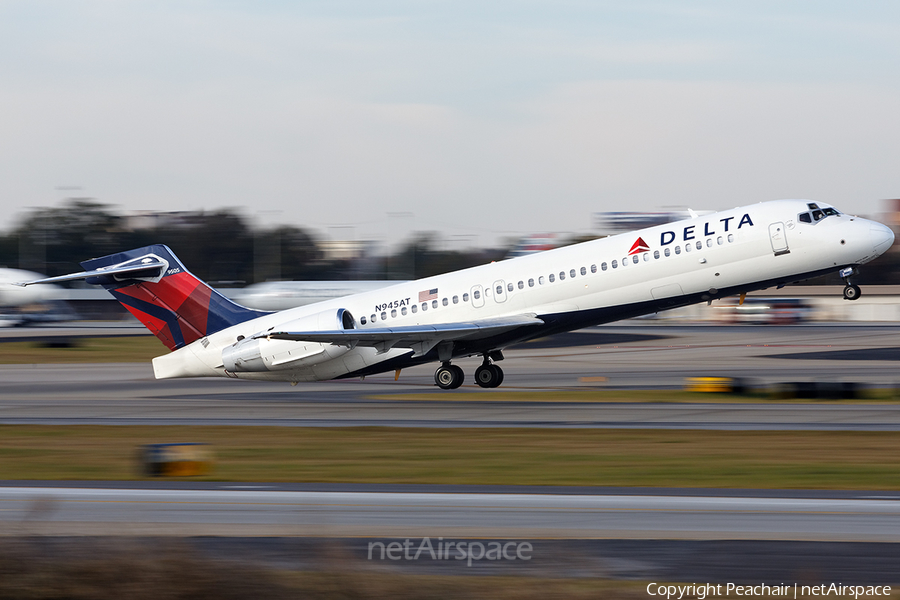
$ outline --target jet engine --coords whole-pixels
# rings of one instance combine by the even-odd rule
[[[349,351],[350,347],[324,343],[287,340],[274,340],[266,338],[266,333],[273,331],[298,332],[316,332],[355,329],[355,322],[351,314],[345,309],[325,311],[286,323],[237,342],[222,351],[223,364],[226,370],[232,372],[261,372],[310,367],[338,358]]]

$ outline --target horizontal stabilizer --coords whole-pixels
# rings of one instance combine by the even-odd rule
[[[22,287],[30,285],[56,283],[105,276],[116,276],[127,275],[131,278],[158,278],[164,269],[168,267],[168,262],[151,259],[145,263],[128,263],[86,271],[31,281],[14,283]]]

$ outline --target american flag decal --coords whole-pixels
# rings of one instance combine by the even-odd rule
[[[432,289],[419,292],[418,299],[419,302],[423,302],[429,300],[436,299],[438,295],[438,288],[434,288]]]

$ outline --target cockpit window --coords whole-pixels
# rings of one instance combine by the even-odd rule
[[[808,202],[809,212],[801,213],[798,216],[798,220],[803,223],[816,223],[829,216],[840,216],[841,214],[838,210],[829,207],[819,208],[817,204]]]

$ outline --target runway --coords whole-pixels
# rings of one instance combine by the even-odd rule
[[[0,486],[1,535],[57,540],[113,537],[185,536],[217,555],[286,564],[285,552],[305,548],[306,556],[321,556],[323,544],[337,544],[363,566],[372,567],[365,553],[370,541],[403,543],[407,538],[455,540],[524,540],[534,545],[534,562],[475,564],[497,573],[638,578],[736,580],[766,576],[799,579],[826,572],[845,581],[890,581],[900,536],[900,497],[897,493],[741,490],[681,490],[331,485],[190,483],[156,482],[9,482]],[[830,430],[900,430],[900,405],[811,403],[655,404],[558,401],[557,391],[638,388],[681,389],[685,377],[701,375],[740,377],[759,385],[793,381],[849,381],[876,387],[894,387],[900,379],[896,371],[898,325],[758,327],[665,326],[634,323],[579,332],[506,351],[503,392],[546,392],[541,402],[504,397],[498,402],[471,383],[452,393],[436,389],[431,366],[366,379],[297,385],[253,383],[213,379],[155,381],[149,364],[0,365],[0,423],[74,424],[348,426],[368,425],[432,427],[566,427]],[[446,573],[447,565],[405,561],[390,568],[424,568]],[[477,360],[458,361],[469,375]],[[452,569],[469,569],[455,561]]]
[[[299,384],[263,383],[219,379],[154,380],[150,364],[0,365],[0,424],[225,425],[336,426],[662,428],[900,431],[900,404],[764,403],[716,404],[560,402],[553,392],[572,390],[646,388],[681,389],[685,377],[704,375],[739,377],[758,385],[799,381],[853,382],[865,386],[894,388],[899,382],[895,350],[900,326],[809,325],[785,327],[671,327],[636,323],[570,333],[561,339],[540,341],[507,351],[502,364],[507,376],[498,401],[491,401],[491,390],[485,391],[471,383],[456,391],[441,391],[433,385],[431,365],[405,370],[396,382],[391,374],[351,380]],[[515,392],[547,392],[539,401],[517,400]],[[479,361],[470,359],[457,362],[470,372]],[[477,402],[469,401],[470,392],[485,392]]]
[[[779,497],[777,493],[752,497],[637,494],[568,494],[336,491],[271,491],[263,485],[232,485],[230,489],[157,489],[54,487],[0,487],[0,517],[5,535],[200,536],[399,537],[530,539],[634,539],[900,542],[900,501],[895,494],[851,497]]]

